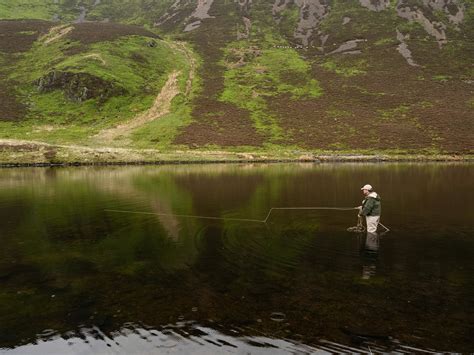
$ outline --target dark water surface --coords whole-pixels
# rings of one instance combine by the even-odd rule
[[[298,164],[290,165],[226,165],[34,169],[0,169],[0,354],[141,353],[245,353],[260,354],[369,351],[474,351],[474,184],[474,165],[448,164]],[[382,221],[392,232],[376,237],[350,233],[345,229],[356,224],[356,211],[275,211],[267,223],[203,219],[162,215],[111,212],[107,210],[235,218],[264,219],[270,207],[307,206],[351,207],[361,204],[360,186],[370,182],[382,196],[383,210]]]

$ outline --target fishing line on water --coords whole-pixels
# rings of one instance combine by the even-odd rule
[[[354,207],[349,208],[327,207],[272,207],[269,211],[265,219],[261,220],[257,219],[239,218],[226,217],[206,216],[195,215],[173,214],[164,213],[148,212],[135,211],[125,210],[117,210],[107,209],[103,211],[110,212],[120,213],[141,214],[152,215],[167,216],[171,216],[189,218],[220,220],[246,221],[253,222],[262,223],[266,223],[274,210],[354,210]]]
[[[280,210],[333,210],[342,211],[357,210],[357,207],[271,207],[264,220],[256,219],[240,218],[209,216],[175,214],[137,211],[125,210],[105,209],[104,211],[108,212],[119,213],[136,214],[147,215],[168,216],[173,217],[194,218],[198,219],[219,220],[238,221],[243,222],[247,222],[262,223],[266,224],[270,217],[273,211]],[[352,227],[348,228],[348,231],[358,232],[362,232],[366,229],[360,225],[360,219],[357,227]],[[387,227],[380,223],[379,223],[386,231],[390,231]]]

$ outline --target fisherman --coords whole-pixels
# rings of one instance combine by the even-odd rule
[[[376,233],[377,229],[380,219],[381,211],[381,207],[380,196],[374,191],[372,186],[366,183],[361,189],[365,197],[363,201],[361,206],[359,206],[359,216],[366,216],[367,232],[370,233]]]

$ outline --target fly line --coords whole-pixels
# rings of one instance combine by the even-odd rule
[[[151,212],[135,211],[127,210],[105,209],[106,212],[119,213],[133,214],[148,215],[165,216],[172,217],[193,218],[197,219],[218,220],[236,221],[245,222],[261,223],[266,224],[272,215],[273,211],[282,210],[327,210],[344,211],[357,210],[357,207],[271,207],[264,219],[237,218],[229,217],[206,216],[198,215],[176,214],[165,213]],[[362,232],[366,230],[362,225],[362,221],[359,217],[357,226],[346,229],[351,232]],[[380,223],[379,223],[386,231],[390,231],[387,227]]]

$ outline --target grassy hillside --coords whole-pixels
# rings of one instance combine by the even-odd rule
[[[0,1],[0,15],[2,19],[39,19],[48,20],[52,19],[54,15],[58,10],[58,5],[52,1],[36,0],[17,0],[13,1]]]
[[[204,20],[199,28],[186,35],[205,59],[201,73],[204,79],[204,91],[197,99],[193,115],[195,122],[176,141],[189,144],[248,145],[272,146],[276,143],[297,148],[348,151],[356,149],[366,152],[380,150],[423,152],[427,153],[445,151],[472,151],[472,125],[473,69],[471,59],[474,55],[474,48],[469,27],[472,20],[472,8],[467,2],[462,23],[455,25],[444,18],[446,14],[442,12],[424,11],[430,19],[437,15],[446,25],[447,41],[441,44],[417,22],[400,17],[393,1],[383,11],[372,11],[355,2],[332,1],[320,18],[314,17],[314,26],[307,24],[312,19],[301,20],[305,10],[311,14],[311,9],[302,9],[292,2],[276,16],[272,2],[259,1],[239,10],[232,4],[214,3],[209,14],[214,18]],[[396,32],[401,32],[416,63],[412,65],[398,52],[401,42]],[[244,111],[222,107],[222,99],[233,104]],[[242,38],[243,27],[250,20],[249,32]],[[298,88],[304,95],[293,95],[290,87]],[[231,28],[230,23],[240,25]],[[295,67],[302,68],[297,73]]]
[[[327,151],[371,153],[376,152],[437,154],[444,153],[472,153],[474,104],[474,2],[470,0],[428,2],[419,0],[403,0],[282,2],[269,0],[231,2],[211,1],[206,2],[147,0],[101,0],[20,1],[13,3],[0,0],[1,17],[9,19],[40,19],[49,21],[2,21],[1,51],[0,94],[6,108],[0,116],[0,138],[32,139],[56,143],[77,143],[95,146],[124,146],[165,150],[186,149],[211,149],[277,151],[284,150]],[[178,74],[179,89],[170,91],[170,74]],[[156,105],[164,107],[154,119],[150,115]],[[95,89],[84,94],[84,83],[92,84]],[[162,90],[175,93],[171,96],[159,95]]]
[[[12,37],[2,48],[10,52],[3,54],[4,65],[2,83],[12,102],[10,106],[0,112],[0,131],[3,138],[31,139],[57,143],[71,143],[94,144],[94,136],[103,129],[131,119],[151,106],[173,70],[182,70],[184,76],[189,70],[189,63],[182,53],[153,33],[138,27],[112,24],[87,23],[71,25],[66,24],[60,25],[47,22],[2,21],[0,27]],[[12,43],[12,39],[21,44],[23,37],[28,37],[29,43],[20,48]]]

